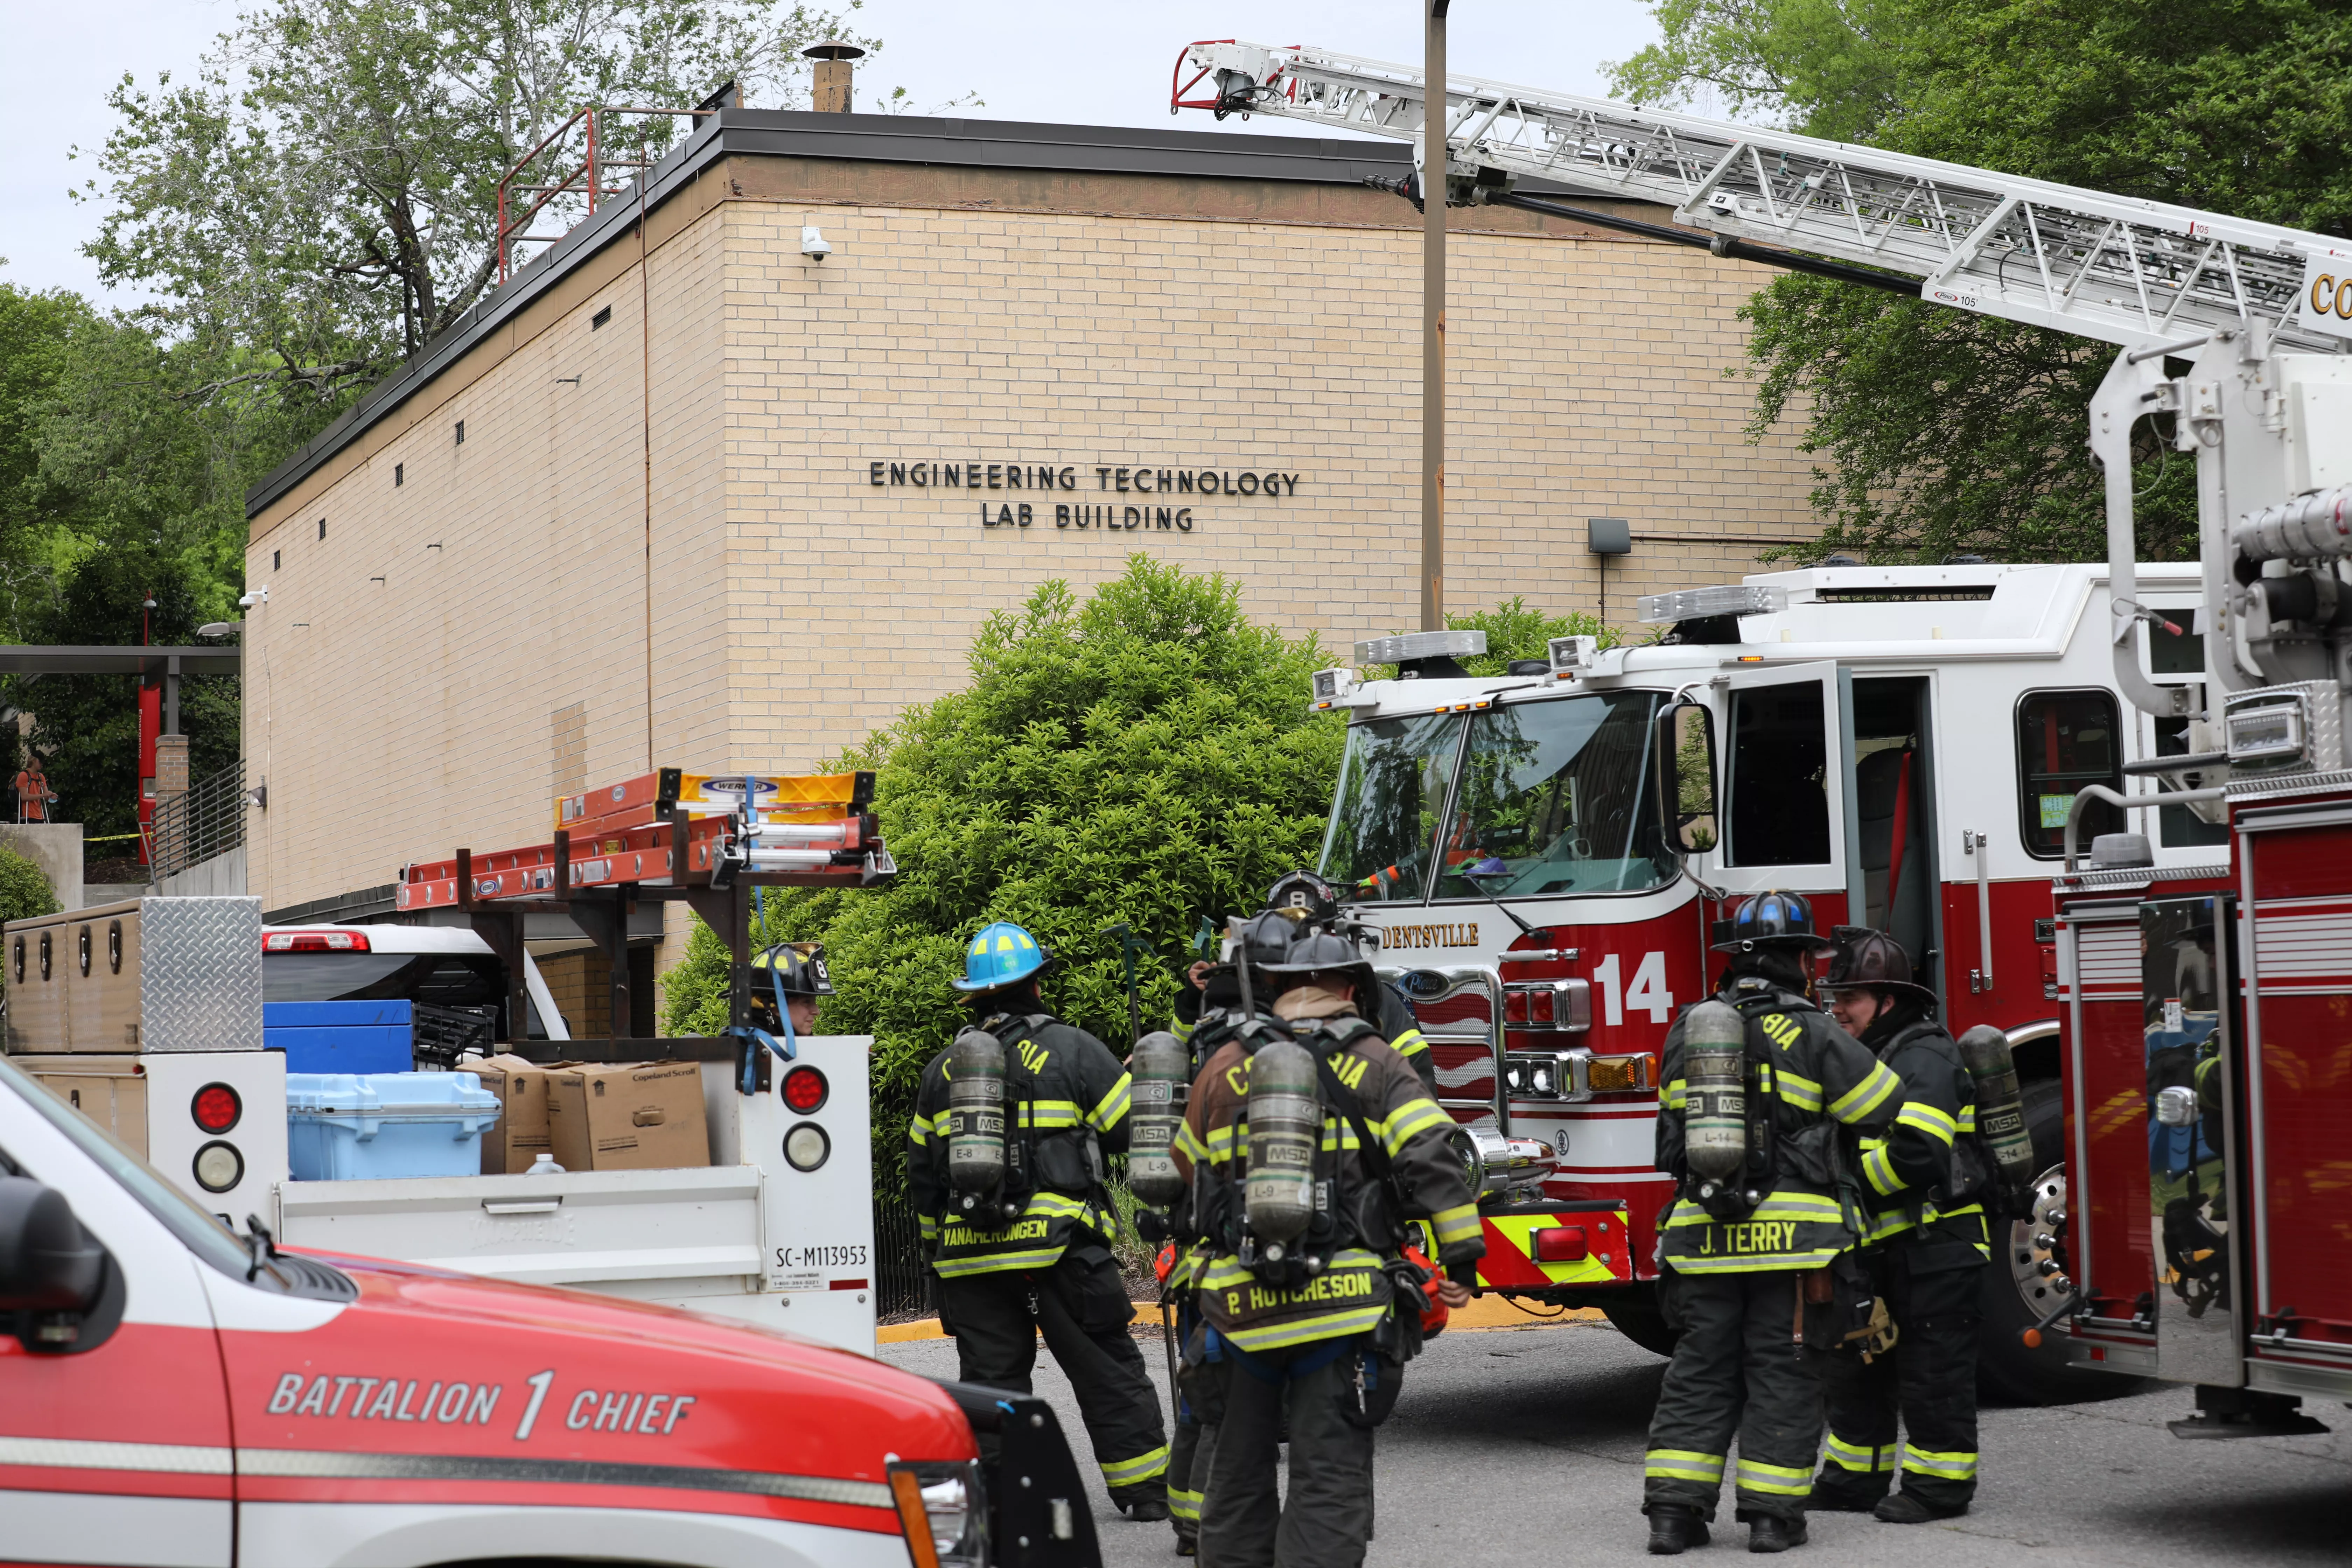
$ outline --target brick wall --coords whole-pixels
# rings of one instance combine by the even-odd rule
[[[716,175],[654,215],[645,274],[632,237],[599,255],[254,519],[247,571],[272,596],[247,622],[247,776],[269,782],[269,810],[252,814],[250,879],[268,909],[387,880],[404,861],[540,837],[554,792],[662,765],[809,769],[915,702],[958,688],[979,622],[1055,576],[1082,590],[1118,572],[1130,551],[1236,576],[1250,612],[1333,647],[1415,624],[1418,601],[1418,234],[1373,195],[1272,187],[1204,215],[1154,216],[1065,191],[986,208],[971,180],[899,205],[762,192],[758,180]],[[1448,605],[1464,609],[1517,595],[1549,611],[1596,607],[1587,517],[1632,519],[1636,552],[1609,565],[1609,616],[1629,625],[1633,595],[1752,571],[1752,539],[1804,537],[1809,465],[1783,435],[1748,446],[1738,305],[1766,274],[1674,247],[1524,223],[1456,236],[1451,256]],[[873,486],[870,463],[971,463],[1073,468],[1074,490]],[[1118,493],[1097,468],[1296,474],[1283,498]],[[1055,528],[1055,506],[1191,505],[1192,530]],[[982,528],[982,502],[1034,507],[1030,527]],[[820,266],[798,253],[802,224],[822,224],[835,254]],[[686,916],[674,907],[660,965],[675,963]]]

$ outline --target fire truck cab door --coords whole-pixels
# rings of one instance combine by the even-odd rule
[[[13,1562],[181,1568],[229,1568],[234,1553],[232,1432],[215,1326],[203,1278],[205,1267],[160,1215],[180,1201],[151,1174],[131,1173],[148,1189],[143,1203],[113,1168],[132,1164],[90,1130],[71,1127],[48,1112],[79,1118],[19,1075],[0,1074],[0,1152],[16,1171],[63,1194],[85,1230],[106,1249],[121,1291],[120,1320],[109,1327],[106,1294],[83,1346],[63,1353],[29,1354],[16,1338],[0,1340],[0,1556]],[[190,1230],[205,1223],[190,1205],[180,1225]],[[217,1247],[233,1252],[235,1244],[222,1233]]]
[[[1814,896],[1847,892],[1851,798],[1839,666],[1828,661],[1798,665],[1741,667],[1726,674],[1717,687],[1718,757],[1722,775],[1718,810],[1725,835],[1717,851],[1713,880],[1733,895],[1778,887]],[[1834,924],[1829,911],[1816,910],[1817,925]]]

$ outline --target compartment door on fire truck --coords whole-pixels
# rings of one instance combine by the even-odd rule
[[[229,1234],[47,1091],[0,1068],[0,1174],[29,1178],[63,1194],[81,1225],[108,1254],[108,1279],[93,1310],[75,1326],[74,1337],[30,1352],[15,1337],[0,1341],[0,1558],[12,1562],[227,1568],[233,1558],[233,1456],[226,1395],[215,1324],[192,1247],[208,1247],[221,1268],[244,1267],[244,1252]]]
[[[1815,923],[1822,930],[1845,919],[1847,781],[1842,760],[1839,667],[1827,661],[1800,665],[1738,667],[1724,678],[1718,711],[1721,782],[1717,807],[1725,836],[1717,851],[1716,881],[1728,892],[1740,894],[1772,887],[1801,892],[1815,900]]]

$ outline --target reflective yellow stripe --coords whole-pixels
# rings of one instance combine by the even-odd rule
[[[1661,1106],[1665,1109],[1678,1110],[1685,1109],[1687,1092],[1685,1080],[1678,1079],[1661,1086],[1659,1096]]]
[[[1893,1196],[1906,1185],[1894,1170],[1886,1146],[1883,1140],[1867,1140],[1861,1163],[1864,1173],[1873,1189],[1884,1196]]]
[[[1930,1134],[1948,1146],[1952,1142],[1958,1125],[1957,1120],[1935,1106],[1916,1101],[1907,1101],[1898,1115],[1896,1123]]]
[[[1709,1485],[1719,1485],[1726,1461],[1725,1456],[1700,1452],[1654,1449],[1646,1452],[1644,1476],[1696,1480]]]
[[[1020,1113],[1022,1124],[1034,1130],[1060,1130],[1076,1126],[1081,1120],[1081,1108],[1073,1100],[1036,1099],[1026,1102]]]
[[[1341,1123],[1337,1125],[1326,1119],[1320,1146],[1326,1152],[1340,1150],[1354,1151],[1360,1147],[1360,1142],[1351,1125]]]
[[[1429,1048],[1427,1041],[1422,1031],[1415,1027],[1406,1029],[1390,1043],[1399,1055],[1409,1058],[1416,1055],[1424,1054]]]
[[[1085,1119],[1098,1131],[1108,1133],[1129,1113],[1131,1077],[1123,1072],[1113,1087]]]
[[[1223,1336],[1245,1351],[1254,1352],[1284,1348],[1325,1339],[1371,1331],[1391,1309],[1384,1300],[1377,1305],[1227,1331]]]
[[[1401,1107],[1384,1122],[1373,1121],[1370,1125],[1382,1141],[1391,1157],[1401,1154],[1409,1140],[1433,1128],[1451,1125],[1451,1118],[1431,1100],[1418,1097]]]
[[[1827,1436],[1826,1457],[1848,1471],[1866,1474],[1893,1471],[1895,1467],[1895,1444],[1874,1446],[1850,1442],[1832,1432]]]
[[[1736,1483],[1739,1490],[1776,1495],[1806,1495],[1811,1489],[1812,1476],[1811,1467],[1794,1468],[1768,1465],[1743,1458],[1737,1466]]]
[[[1210,1148],[1201,1141],[1189,1122],[1181,1123],[1174,1142],[1174,1149],[1196,1164],[1213,1162]]]
[[[1882,1063],[1874,1063],[1872,1073],[1828,1106],[1828,1115],[1840,1121],[1850,1123],[1865,1120],[1901,1089],[1901,1079]]]
[[[1974,1479],[1978,1474],[1979,1456],[1977,1452],[1943,1452],[1925,1451],[1906,1447],[1902,1468],[1906,1472],[1950,1479]]]
[[[1102,1462],[1099,1466],[1107,1485],[1112,1488],[1131,1485],[1164,1475],[1168,1465],[1168,1447],[1164,1444],[1141,1455],[1113,1462]]]
[[[1790,1071],[1783,1066],[1777,1073],[1778,1093],[1783,1102],[1797,1110],[1814,1112],[1821,1111],[1822,1104],[1822,1088],[1818,1082]]]
[[[1872,1217],[1869,1227],[1860,1239],[1865,1245],[1875,1243],[1911,1228],[1914,1222],[1907,1209],[1897,1208]]]
[[[1198,1491],[1180,1489],[1171,1485],[1167,1491],[1167,1500],[1171,1516],[1175,1519],[1197,1522],[1199,1518],[1202,1494]]]
[[[1433,1216],[1438,1243],[1441,1247],[1458,1242],[1475,1238],[1483,1233],[1475,1204],[1436,1211]]]
[[[919,1116],[910,1121],[908,1137],[910,1143],[919,1147],[927,1144],[929,1138],[929,1130],[926,1119]]]
[[[956,1258],[942,1258],[933,1264],[941,1278],[958,1278],[980,1273],[1049,1267],[1059,1259],[1066,1248],[1063,1246],[1053,1246],[1026,1251],[977,1254]]]
[[[935,1239],[939,1229],[939,1221],[934,1217],[928,1215],[918,1215],[919,1230],[921,1239],[928,1243]]]
[[[1978,1131],[1975,1104],[1971,1103],[1963,1107],[1958,1124],[1958,1132],[1963,1135],[1974,1135]]]
[[[1775,1192],[1739,1221],[1781,1219],[1808,1220],[1842,1224],[1845,1215],[1836,1198],[1808,1194]],[[1669,1229],[1714,1223],[1714,1217],[1694,1204],[1678,1205],[1664,1227]]]
[[[1167,1028],[1181,1042],[1188,1043],[1198,1027],[1197,1023],[1187,1023],[1179,1018],[1172,1018]]]

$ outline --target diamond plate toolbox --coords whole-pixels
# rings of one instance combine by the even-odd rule
[[[152,1052],[260,1050],[263,1040],[262,925],[259,897],[149,897],[141,907],[140,976],[142,1047]]]

